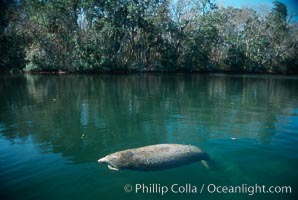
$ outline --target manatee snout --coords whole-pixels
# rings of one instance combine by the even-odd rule
[[[119,167],[117,167],[117,163],[119,159],[119,156],[118,156],[111,154],[99,159],[98,162],[102,164],[107,164],[108,168],[112,170],[119,170]]]
[[[101,158],[98,160],[98,163],[105,164],[108,162],[107,158],[105,157]]]

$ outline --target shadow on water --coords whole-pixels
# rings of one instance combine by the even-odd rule
[[[246,76],[202,75],[182,75],[136,74],[138,75],[65,75],[61,76],[41,75],[28,75],[11,77],[1,76],[0,92],[1,96],[0,103],[1,107],[0,118],[1,135],[13,143],[17,139],[25,141],[29,137],[44,151],[51,151],[59,153],[75,162],[88,162],[98,158],[99,154],[103,155],[121,149],[158,143],[174,142],[179,143],[198,143],[212,139],[241,138],[252,138],[257,140],[261,143],[271,143],[276,131],[276,125],[279,116],[290,115],[294,111],[288,108],[287,104],[296,101],[298,88],[297,79],[281,79],[269,76],[262,78]]]

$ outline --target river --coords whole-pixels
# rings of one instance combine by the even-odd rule
[[[0,200],[53,200],[136,199],[297,199],[298,193],[298,76],[200,74],[141,74],[124,75],[0,75]],[[216,164],[216,169],[207,169],[200,163],[159,171],[135,171],[129,170],[111,171],[106,166],[96,163],[99,158],[116,151],[160,143],[194,144],[207,152]],[[289,186],[292,191],[284,192],[282,186]],[[261,191],[257,186],[264,186],[266,191]],[[162,188],[168,188],[167,193],[161,193]],[[238,185],[241,191],[232,191]]]

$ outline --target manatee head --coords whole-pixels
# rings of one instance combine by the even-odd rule
[[[127,168],[131,165],[133,154],[132,152],[128,151],[122,151],[116,153],[110,154],[98,160],[98,162],[103,164],[107,164],[109,169],[114,170],[118,170],[123,168]]]

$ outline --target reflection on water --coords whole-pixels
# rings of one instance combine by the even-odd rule
[[[262,166],[275,169],[282,167],[291,170],[297,166],[298,152],[297,144],[298,140],[297,132],[298,128],[298,77],[219,75],[192,75],[174,74],[170,75],[150,74],[136,74],[134,75],[44,75],[0,76],[0,138],[2,146],[0,152],[4,153],[1,158],[1,162],[11,163],[8,158],[15,156],[15,160],[25,157],[32,157],[33,152],[42,152],[37,157],[54,153],[54,158],[48,159],[47,165],[53,162],[73,164],[94,164],[98,158],[106,154],[123,149],[148,145],[158,143],[175,143],[192,144],[201,146],[205,149],[216,159],[225,166],[226,175],[239,177],[230,181],[238,182],[242,179],[256,181],[253,173],[261,167],[251,163],[261,161],[266,157],[269,161]],[[290,182],[297,178],[297,172],[290,171],[286,175],[294,174]],[[11,165],[11,169],[17,171],[23,169]],[[64,160],[57,161],[56,155],[61,155]],[[251,175],[245,170],[245,166],[250,167]],[[22,148],[29,149],[27,153],[22,152]],[[282,174],[276,174],[281,181]],[[2,176],[17,172],[7,172]]]

